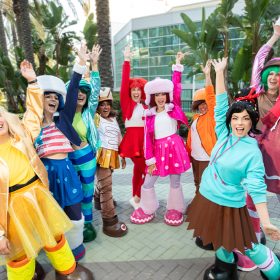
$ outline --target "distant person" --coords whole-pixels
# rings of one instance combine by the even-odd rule
[[[123,122],[124,120],[126,131],[120,146],[120,153],[121,157],[126,157],[131,159],[134,165],[133,169],[132,184],[132,198],[130,199],[130,203],[134,209],[138,209],[139,205],[141,193],[141,187],[143,184],[145,177],[145,167],[146,169],[143,146],[144,148],[144,111],[147,107],[144,103],[145,99],[144,86],[147,81],[142,78],[130,78],[130,62],[132,54],[128,45],[124,51],[124,60],[122,72],[122,80],[120,92],[120,100]]]
[[[245,202],[246,195],[245,187],[253,198],[265,232],[274,240],[280,240],[280,232],[278,228],[271,224],[268,213],[266,199],[266,186],[264,180],[264,167],[257,141],[249,135],[261,133],[256,128],[259,116],[256,105],[246,100],[234,102],[229,108],[224,78],[224,73],[227,63],[227,58],[212,61],[216,72],[216,102],[215,113],[217,142],[212,151],[209,165],[204,171],[198,193],[188,208],[187,215],[188,229],[194,229],[194,236],[200,236],[205,244],[212,243],[216,252],[215,263],[205,271],[204,279],[229,279],[234,280],[238,279],[236,259],[232,251],[236,249],[245,254],[260,268],[263,278],[271,280],[278,280],[280,276],[280,262],[274,253],[268,248],[258,242]]]
[[[183,53],[179,52],[176,57],[176,65],[172,66],[173,71],[172,80],[157,78],[147,83],[144,88],[146,95],[146,103],[150,109],[146,111],[145,130],[145,154],[147,169],[147,174],[141,190],[141,195],[140,208],[136,209],[130,217],[131,222],[137,224],[144,224],[151,221],[155,217],[155,213],[158,207],[158,202],[155,191],[154,185],[160,175],[160,177],[170,176],[170,188],[167,203],[166,212],[164,216],[164,220],[167,225],[174,226],[180,226],[183,222],[183,214],[185,211],[185,203],[180,179],[182,174],[190,168],[190,161],[183,140],[177,133],[178,127],[180,123],[188,124],[187,119],[181,107],[181,78],[184,66],[180,63],[183,58]]]
[[[97,113],[95,118],[96,126],[97,126],[101,141],[101,145],[98,151],[97,158],[97,170],[96,174],[97,178],[97,182],[95,192],[95,199],[100,200],[101,213],[103,224],[103,233],[111,237],[123,237],[128,231],[126,224],[118,220],[113,199],[112,186],[113,185],[112,178],[113,170],[120,168],[119,155],[118,151],[122,138],[120,129],[116,119],[116,114],[113,110],[112,106],[113,96],[110,87],[102,87],[100,91],[99,101],[97,109]],[[121,162],[122,168],[125,168],[126,164],[125,159],[122,157]]]

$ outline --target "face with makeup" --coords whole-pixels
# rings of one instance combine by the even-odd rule
[[[239,113],[234,113],[232,114],[230,123],[232,130],[233,135],[237,136],[238,137],[243,137],[247,136],[252,127],[252,122],[250,116],[246,110],[243,111]]]

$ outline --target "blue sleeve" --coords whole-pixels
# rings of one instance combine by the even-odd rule
[[[242,182],[246,188],[250,196],[252,197],[254,204],[266,202],[267,201],[266,196],[267,187],[264,180],[265,170],[262,155],[259,149],[253,154],[252,158],[248,160],[249,164],[249,165],[246,172],[247,176]]]
[[[63,109],[60,113],[60,117],[59,121],[63,121],[61,120],[67,118],[70,123],[72,123],[76,110],[78,96],[79,88],[79,83],[82,77],[82,75],[75,72],[73,72],[72,76],[67,92],[65,105]]]
[[[226,114],[229,107],[227,94],[226,92],[221,94],[216,95],[216,105],[214,110],[215,114],[215,119],[216,123],[215,130],[218,138],[221,137],[225,136],[229,133],[228,132],[226,125]]]
[[[92,71],[90,75],[90,79],[91,91],[88,101],[88,105],[89,111],[92,117],[93,119],[98,105],[98,99],[100,92],[101,83],[100,76],[98,71]]]

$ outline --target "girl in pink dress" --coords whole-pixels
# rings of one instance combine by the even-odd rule
[[[183,221],[183,213],[185,209],[185,204],[180,179],[181,174],[190,168],[190,161],[182,138],[176,132],[180,123],[188,124],[187,119],[181,107],[181,79],[183,68],[180,62],[184,55],[181,52],[177,54],[176,63],[172,68],[173,72],[172,80],[157,78],[152,81],[147,83],[144,88],[146,95],[146,103],[151,108],[145,112],[146,117],[145,122],[145,140],[144,147],[147,169],[147,174],[141,190],[141,196],[140,207],[133,212],[130,218],[132,223],[139,224],[143,224],[149,222],[154,218],[154,214],[158,207],[158,203],[155,192],[154,185],[159,176],[163,177],[169,175],[170,177],[170,190],[167,203],[167,210],[164,217],[165,223],[169,225],[176,226],[181,225]]]

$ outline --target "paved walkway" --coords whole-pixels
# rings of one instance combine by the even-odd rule
[[[195,246],[191,231],[186,231],[186,223],[179,227],[172,227],[168,226],[163,223],[163,218],[165,211],[167,194],[169,187],[169,182],[168,178],[160,178],[156,184],[156,190],[160,203],[156,218],[151,223],[143,225],[137,225],[131,224],[129,219],[132,209],[128,202],[131,196],[131,182],[132,166],[129,161],[126,170],[119,170],[114,173],[114,197],[118,203],[117,210],[120,220],[125,222],[128,226],[129,232],[125,237],[116,239],[108,237],[102,233],[102,226],[100,214],[94,210],[94,225],[98,232],[98,236],[95,241],[88,244],[86,257],[81,262],[94,272],[95,279],[100,280],[112,280],[116,279],[131,280],[144,280],[148,279],[153,280],[175,280],[179,279],[190,280],[203,279],[203,275],[205,268],[212,264],[214,259],[214,253],[202,250]],[[269,209],[272,222],[280,227],[280,206],[275,196],[269,193],[268,198]],[[194,194],[194,189],[192,173],[189,171],[182,176],[182,183],[186,200],[190,201]],[[255,280],[261,279],[258,269],[250,273],[239,273],[240,279]],[[51,268],[46,257],[43,252],[38,258],[48,272]],[[268,240],[267,245],[276,252],[280,253],[280,242],[276,243]],[[6,273],[3,267],[0,267],[0,280],[6,279]]]

